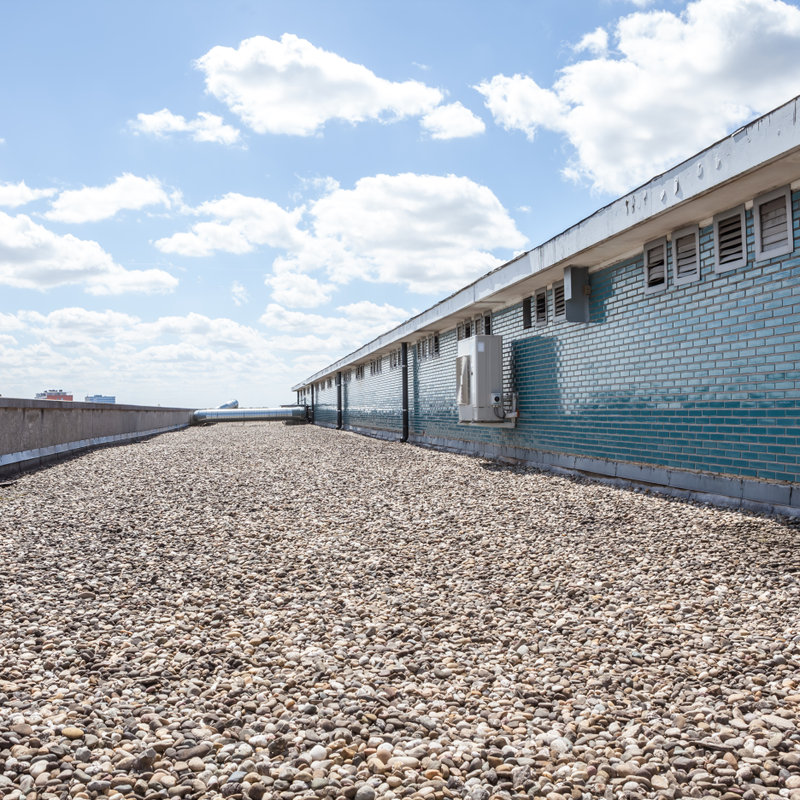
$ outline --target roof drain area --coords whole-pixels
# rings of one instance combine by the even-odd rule
[[[282,421],[291,424],[303,424],[310,421],[308,406],[298,406],[294,405],[275,408],[224,408],[200,409],[193,412],[191,422],[196,425],[204,425],[222,422],[276,421]]]

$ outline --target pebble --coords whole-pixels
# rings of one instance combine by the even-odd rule
[[[188,429],[135,445],[98,450],[23,476],[0,493],[0,800],[121,798],[271,800],[422,800],[492,800],[681,797],[739,800],[800,799],[800,537],[796,523],[680,502],[527,469],[307,426],[252,423]]]

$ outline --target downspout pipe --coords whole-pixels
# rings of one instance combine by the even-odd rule
[[[341,430],[343,426],[343,402],[342,404],[343,397],[342,376],[342,372],[338,371],[336,375],[337,399],[337,430]]]
[[[401,349],[402,401],[402,429],[401,442],[407,442],[409,437],[409,404],[408,400],[409,396],[408,385],[408,346],[406,342],[401,342]]]

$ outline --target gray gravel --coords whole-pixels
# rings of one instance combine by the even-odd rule
[[[3,800],[100,797],[175,798],[464,798],[790,798],[800,800],[800,531],[787,521],[738,514],[328,430],[266,423],[190,429],[131,446],[102,450],[24,477],[0,492],[0,795]]]

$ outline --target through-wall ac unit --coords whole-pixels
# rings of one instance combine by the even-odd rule
[[[456,365],[457,400],[460,423],[489,422],[499,423],[503,421],[503,384],[502,335],[475,335],[458,342]]]

